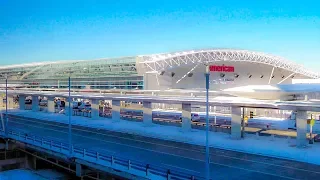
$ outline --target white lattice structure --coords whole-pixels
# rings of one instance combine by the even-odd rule
[[[309,70],[300,65],[280,57],[258,52],[256,52],[245,50],[221,49],[212,49],[208,50],[197,50],[180,52],[164,54],[159,54],[143,56],[142,57],[143,60],[138,63],[144,65],[145,71],[148,73],[159,73],[164,70],[173,68],[178,67],[183,65],[196,64],[204,64],[211,63],[219,61],[237,62],[258,63],[272,66],[276,68],[280,68],[289,71],[293,73],[300,74],[312,78],[320,78],[319,73],[316,73]]]

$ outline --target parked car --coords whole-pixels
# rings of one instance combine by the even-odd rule
[[[25,104],[32,104],[32,100],[30,99],[26,99],[25,102]]]
[[[40,106],[47,106],[48,102],[48,100],[41,100],[39,103]]]

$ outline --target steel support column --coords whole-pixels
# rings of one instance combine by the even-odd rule
[[[99,100],[95,99],[93,101],[92,99],[91,110],[91,118],[94,119],[98,119],[99,117]]]
[[[297,137],[296,139],[297,141],[297,147],[303,147],[307,146],[307,140],[306,136],[307,130],[307,112],[305,111],[297,111],[296,118]]]
[[[21,110],[25,110],[26,106],[25,104],[26,96],[24,95],[19,95],[19,109]]]
[[[111,109],[112,115],[112,120],[119,121],[120,119],[120,100],[112,100],[112,111]]]
[[[189,104],[183,103],[182,106],[182,130],[185,131],[190,131],[191,129],[191,117],[192,119],[191,112],[191,104]]]
[[[39,111],[39,97],[37,95],[33,95],[35,96],[32,96],[32,111],[37,112],[35,111]]]
[[[241,115],[241,108],[239,107],[232,107],[231,110],[231,115],[232,113],[231,120],[231,138],[234,139],[241,139],[241,131],[242,127],[241,120],[242,122]]]
[[[56,112],[55,111],[54,97],[52,96],[48,96],[47,99],[48,99],[47,108],[47,112],[52,113]]]
[[[150,102],[144,101],[143,104],[143,123],[147,125],[151,125],[152,123],[152,103]]]
[[[82,175],[82,165],[78,163],[76,163],[76,175],[77,177],[81,177]]]
[[[70,104],[69,102],[69,98],[65,98],[65,103],[64,112],[66,116],[69,116],[69,111],[71,111],[71,116],[72,114],[72,112],[73,108],[71,108],[73,107],[69,108],[69,105],[72,105],[72,101]]]

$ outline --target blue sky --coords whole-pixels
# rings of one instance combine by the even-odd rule
[[[45,61],[61,60],[90,59],[157,53],[206,48],[234,48],[260,51],[282,56],[290,60],[295,61],[315,70],[320,68],[320,2],[315,0],[296,1],[290,0],[214,0],[207,1],[197,0],[164,0],[158,1],[140,0],[108,0],[99,1],[65,0],[46,1],[40,0],[23,1],[13,0],[0,0],[0,64],[12,64]]]

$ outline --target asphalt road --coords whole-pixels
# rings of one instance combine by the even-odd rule
[[[205,174],[205,151],[204,147],[200,146],[157,139],[134,135],[84,127],[78,126],[73,126],[72,133],[73,144],[87,149],[97,151],[101,154],[106,153],[112,153],[120,156],[124,156],[128,158],[147,162],[151,164],[160,164],[191,172]],[[212,179],[295,179],[315,179],[320,178],[320,166],[304,163],[273,158],[236,152],[219,149],[210,148],[210,156],[211,162],[210,167]],[[24,118],[9,116],[8,128],[22,131],[29,134],[37,134],[38,136],[49,137],[58,141],[67,143],[68,137],[68,125],[60,123],[44,121],[28,118]]]

